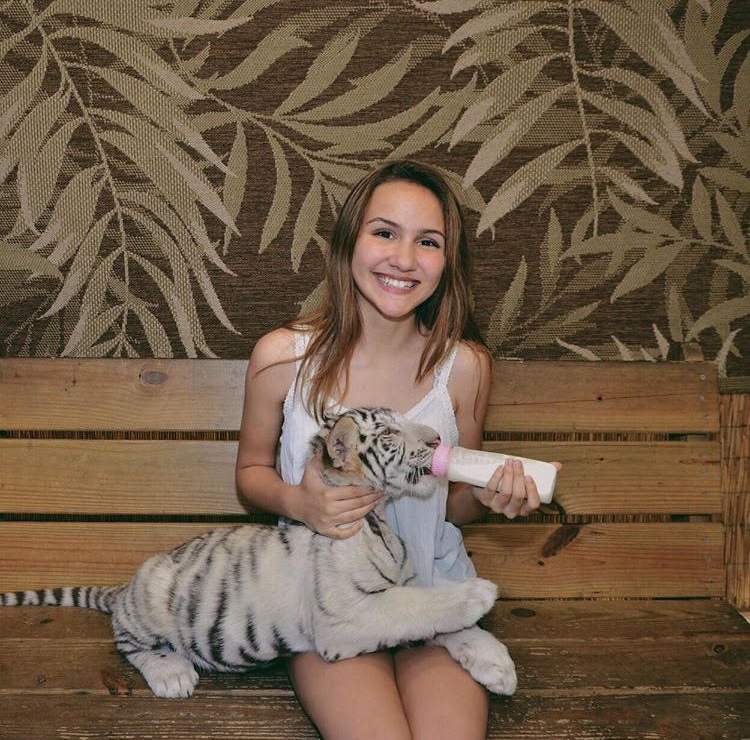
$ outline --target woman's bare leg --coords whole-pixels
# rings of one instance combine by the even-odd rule
[[[411,740],[411,734],[395,679],[393,657],[388,653],[373,653],[328,664],[315,653],[306,653],[292,657],[289,662],[289,674],[300,702],[325,740]]]
[[[395,656],[396,679],[401,700],[405,709],[413,740],[486,740],[489,700],[486,689],[475,681],[449,654],[443,647],[425,646],[400,650]]]

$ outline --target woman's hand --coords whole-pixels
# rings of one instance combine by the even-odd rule
[[[362,528],[364,516],[373,510],[382,498],[382,492],[353,486],[328,486],[321,478],[322,464],[319,456],[313,456],[306,465],[301,484],[301,507],[300,519],[307,527],[320,534],[337,539],[345,539],[355,534]]]
[[[516,459],[508,459],[504,465],[499,466],[483,489],[477,488],[473,489],[475,497],[484,505],[496,513],[503,513],[507,518],[512,519],[519,515],[526,516],[537,510],[541,503],[536,485],[532,477],[525,474],[521,461]],[[558,470],[562,467],[560,463],[554,463]]]

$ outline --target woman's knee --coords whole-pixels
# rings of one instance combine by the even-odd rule
[[[425,646],[401,651],[395,657],[396,679],[412,735],[413,740],[452,738],[463,740],[486,740],[489,700],[486,689],[475,681],[442,647]]]

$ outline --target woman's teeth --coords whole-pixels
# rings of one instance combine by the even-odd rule
[[[417,284],[414,281],[400,280],[382,275],[378,277],[382,283],[388,287],[399,289],[407,289],[412,287]]]

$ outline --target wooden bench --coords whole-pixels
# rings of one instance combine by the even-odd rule
[[[722,442],[716,371],[708,363],[531,363],[499,361],[485,435],[487,448],[566,463],[552,507],[526,520],[510,522],[495,517],[465,528],[465,540],[480,573],[499,582],[501,598],[485,623],[507,643],[518,665],[519,688],[515,697],[492,699],[489,737],[500,740],[685,740],[750,738],[750,627],[727,601],[727,585],[748,578],[746,520],[736,512],[747,506],[748,452]],[[5,359],[0,365],[0,590],[125,581],[146,556],[220,523],[248,521],[235,494],[233,469],[246,363],[242,361]],[[236,676],[205,676],[192,700],[155,700],[141,679],[112,646],[107,616],[81,609],[0,608],[0,737],[4,740],[45,740],[53,738],[159,739],[314,738],[318,736],[297,703],[281,666]]]

